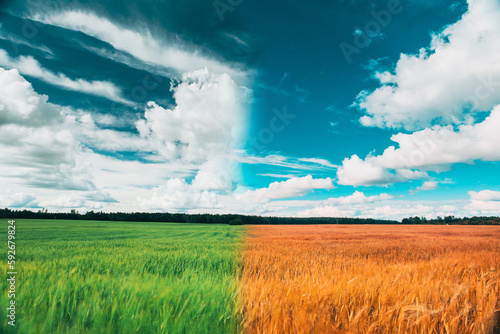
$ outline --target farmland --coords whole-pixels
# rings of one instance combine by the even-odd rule
[[[230,333],[238,331],[237,296],[241,238],[245,228],[223,225],[202,225],[186,224],[71,221],[17,220],[16,247],[18,264],[17,309],[17,333]],[[3,278],[0,284],[2,292],[0,299],[1,305],[8,305],[7,294],[7,281]],[[4,306],[0,310],[0,333],[8,328]],[[6,244],[6,225],[2,224],[1,238],[2,244]],[[7,248],[3,246],[0,250],[2,259],[6,259]],[[7,272],[7,260],[1,263],[3,272]]]
[[[492,328],[500,319],[500,227],[446,226],[371,226],[324,225],[320,226],[255,226],[250,229],[244,252],[244,267],[242,281],[242,296],[243,330],[248,333],[499,333],[499,328]]]
[[[204,224],[43,220],[20,220],[16,221],[17,286],[16,291],[16,326],[19,333],[342,333],[500,333],[500,316],[500,226],[364,225],[267,225],[237,226]],[[1,280],[0,305],[8,305],[8,281]],[[6,308],[1,306],[0,332],[8,331]],[[7,241],[6,228],[0,233],[0,237]],[[5,260],[7,247],[2,247],[0,253]],[[6,262],[0,264],[4,272],[8,271]]]

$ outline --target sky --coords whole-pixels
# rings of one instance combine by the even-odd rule
[[[491,216],[500,214],[500,1],[496,0],[404,0],[274,1],[222,0],[68,1],[0,1],[0,208],[59,211],[231,213],[271,216],[310,217],[350,217],[396,219],[412,216]]]

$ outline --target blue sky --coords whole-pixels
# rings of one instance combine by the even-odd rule
[[[277,1],[270,3],[241,0],[118,2],[114,1],[30,1],[2,2],[0,17],[0,195],[0,207],[59,210],[150,211],[232,213],[287,216],[343,216],[385,218],[490,215],[500,215],[499,143],[500,105],[500,4],[495,0],[443,1],[412,0],[402,1]]]

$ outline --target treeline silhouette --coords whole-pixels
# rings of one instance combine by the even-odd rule
[[[399,222],[394,220],[384,220],[353,218],[302,218],[272,217],[226,214],[196,214],[174,213],[148,213],[142,212],[128,213],[118,212],[114,213],[98,212],[90,211],[82,214],[72,209],[70,213],[50,212],[46,210],[40,210],[36,212],[25,210],[11,210],[6,208],[0,210],[0,218],[15,219],[55,219],[78,220],[122,221],[147,222],[166,222],[189,223],[220,224],[242,225],[249,224],[263,225],[266,224],[358,224],[399,224]]]
[[[0,218],[5,219],[54,219],[77,220],[120,221],[145,222],[165,222],[188,223],[219,224],[242,225],[250,224],[263,225],[335,224],[446,224],[469,225],[500,225],[500,217],[486,217],[456,218],[453,216],[428,220],[424,217],[416,217],[404,218],[401,222],[394,220],[373,219],[369,218],[329,217],[300,218],[284,217],[269,217],[231,214],[204,214],[166,213],[157,213],[135,212],[136,213],[110,212],[111,213],[88,211],[84,215],[74,210],[68,213],[54,212],[49,212],[45,209],[36,212],[28,210],[13,210],[6,208],[0,210]]]
[[[401,224],[436,224],[441,225],[445,224],[452,225],[500,225],[500,217],[466,217],[460,218],[452,216],[440,217],[435,218],[437,219],[427,219],[424,217],[415,217],[404,218]]]

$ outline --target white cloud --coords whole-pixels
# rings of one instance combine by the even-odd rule
[[[84,42],[78,41],[74,42],[79,43],[80,47],[87,50],[92,53],[100,57],[109,59],[115,62],[120,63],[132,68],[147,72],[153,74],[153,73],[159,77],[152,77],[156,82],[160,83],[165,79],[161,77],[172,78],[178,76],[177,71],[163,67],[158,65],[147,63],[137,59],[128,53],[128,52],[115,49],[111,46],[107,48],[105,47],[97,47],[85,44]]]
[[[4,194],[0,195],[0,208],[5,208],[10,207],[8,208],[26,207],[36,201],[36,197],[32,194],[22,192],[16,193],[8,189]]]
[[[37,94],[29,83],[15,70],[5,70],[0,67],[0,130],[2,134],[0,138],[0,178],[13,178],[28,185],[36,187],[51,187],[59,189],[94,189],[93,183],[85,176],[85,163],[74,154],[81,150],[80,144],[75,140],[70,130],[61,126],[63,120],[62,111],[60,107],[47,102],[47,96]]]
[[[56,198],[43,200],[38,203],[39,207],[46,208],[71,208],[71,209],[84,207],[86,203],[84,200],[73,194],[68,195],[70,196],[60,196]]]
[[[385,193],[369,196],[357,191],[348,196],[332,197],[325,200],[280,200],[280,198],[294,197],[298,193],[302,196],[310,192],[319,185],[309,187],[307,191],[297,184],[304,181],[298,179],[284,185],[286,181],[272,184],[268,187],[252,190],[236,189],[232,191],[223,192],[200,190],[180,179],[172,179],[154,190],[154,196],[139,198],[144,209],[151,210],[164,210],[194,213],[202,212],[256,214],[267,216],[310,217],[350,217],[384,219],[400,220],[407,217],[419,216],[429,219],[453,215],[459,217],[475,215],[491,215],[500,213],[500,201],[473,201],[467,205],[466,201],[449,200],[435,201],[412,201],[401,199],[396,199],[389,194]],[[325,182],[325,179],[315,179],[319,182]],[[288,187],[296,189],[289,192]]]
[[[382,203],[363,209],[358,217],[365,218],[386,219],[401,220],[405,218],[417,216],[429,219],[434,219],[438,217],[451,216],[462,217],[470,214],[468,210],[463,209],[466,203],[465,201],[448,200],[436,201],[425,201],[419,202],[403,200],[393,200],[392,202],[386,204]]]
[[[51,84],[66,89],[102,97],[118,102],[130,105],[134,104],[122,97],[120,89],[110,82],[104,81],[87,81],[79,78],[77,79],[71,79],[61,73],[54,73],[42,67],[38,61],[31,56],[21,56],[15,59],[11,58],[5,51],[0,49],[0,65],[7,68],[16,69],[22,74],[34,77]]]
[[[313,208],[297,212],[297,216],[302,217],[344,217],[348,216],[351,217],[358,216],[366,209],[359,205],[366,206],[367,203],[384,202],[393,199],[393,196],[385,193],[377,195],[367,196],[362,192],[356,191],[351,195],[345,196],[328,198],[327,200],[317,201],[309,201],[302,203],[305,206],[313,206]],[[296,201],[297,206],[299,206],[301,201]]]
[[[110,195],[110,193],[106,191],[102,190],[98,190],[91,192],[86,195],[86,199],[93,202],[103,203],[117,203],[118,201]]]
[[[298,160],[302,162],[307,162],[320,165],[321,166],[332,168],[338,168],[339,166],[331,163],[327,160],[326,159],[310,158],[299,158]]]
[[[281,174],[267,173],[263,173],[265,174],[260,174],[258,175],[263,176],[275,178],[280,178],[289,179],[295,177],[297,177],[297,175],[291,174]]]
[[[470,203],[466,207],[466,209],[470,210],[473,215],[490,216],[496,215],[500,215],[500,191],[487,190],[483,190],[478,192],[472,191],[468,193],[470,197]]]
[[[139,204],[144,208],[151,210],[185,211],[188,211],[194,208],[201,209],[211,209],[222,208],[219,202],[219,195],[215,192],[206,190],[202,191],[196,189],[191,185],[182,179],[177,178],[168,180],[165,184],[152,190],[152,194],[151,197],[145,198],[139,198]]]
[[[99,118],[88,112],[61,107],[47,102],[47,96],[37,94],[29,83],[15,70],[0,69],[0,169],[0,181],[8,189],[17,189],[19,184],[31,190],[46,208],[112,208],[130,212],[138,198],[153,198],[151,204],[165,209],[218,208],[216,190],[229,194],[240,177],[240,165],[230,159],[232,153],[239,144],[243,135],[247,91],[239,87],[226,75],[214,75],[206,70],[186,74],[183,81],[173,88],[177,106],[170,110],[153,105],[154,111],[136,124],[142,135],[100,128],[96,122]],[[116,152],[130,151],[145,157],[149,162],[121,160],[113,157]],[[166,179],[172,180],[155,190],[153,195],[151,190]],[[166,150],[171,144],[179,146],[175,153]],[[195,176],[189,185],[184,179]],[[106,124],[115,122],[112,118],[105,120]],[[65,193],[69,199],[65,200],[61,193]]]
[[[6,70],[0,67],[0,125],[12,123],[15,124],[51,124],[60,114],[60,108],[47,102],[49,98],[45,95],[40,95],[35,92],[30,83],[20,76],[18,70]],[[5,140],[9,138],[2,136]]]
[[[431,205],[426,205],[418,203],[402,203],[398,205],[392,205],[378,206],[370,210],[366,210],[364,213],[365,218],[386,218],[401,219],[407,217],[411,217],[416,216],[430,218],[432,217],[435,210]]]
[[[488,161],[500,161],[500,152],[496,143],[500,143],[500,106],[497,106],[483,122],[471,125],[461,125],[456,132],[452,126],[437,126],[409,134],[400,133],[392,136],[391,140],[399,144],[399,149],[392,146],[386,149],[381,155],[375,156],[369,155],[363,160],[355,155],[345,159],[337,174],[339,184],[348,185],[363,185],[386,184],[415,179],[424,179],[427,175],[422,171],[433,171],[437,172],[448,170],[451,164],[460,163],[472,163],[477,160]],[[407,172],[413,169],[418,169],[419,171]]]
[[[211,159],[201,165],[191,185],[197,190],[221,190],[228,191],[232,190],[234,181],[239,181],[241,177],[239,164],[225,159]]]
[[[152,35],[150,31],[145,29],[134,31],[116,24],[105,18],[90,12],[76,11],[63,11],[44,14],[37,14],[32,18],[38,21],[72,30],[79,31],[108,43],[118,50],[127,52],[143,62],[155,64],[174,69],[181,74],[201,69],[206,67],[212,72],[219,74],[227,74],[239,83],[246,81],[246,73],[206,56],[197,48],[181,41],[180,36],[165,36],[163,41]]]
[[[308,176],[297,178],[299,177],[292,178],[285,181],[271,183],[268,187],[254,190],[250,190],[238,196],[237,199],[243,202],[250,203],[265,203],[273,199],[279,199],[297,197],[302,196],[316,189],[333,189],[334,187],[331,178],[319,179],[315,179],[308,175]]]
[[[442,216],[446,216],[453,215],[449,213],[451,213],[459,211],[458,207],[453,205],[443,205],[439,207],[438,206],[438,210],[442,212],[444,213],[443,214],[439,214],[438,212],[438,215]],[[448,214],[445,214],[444,212],[448,212]]]
[[[64,127],[72,130],[73,136],[77,137],[79,141],[96,150],[111,152],[121,151],[136,152],[146,152],[150,150],[149,144],[147,140],[139,137],[131,132],[117,131],[109,129],[102,129],[98,127],[95,120],[101,119],[86,112],[71,110],[64,114]]]
[[[120,201],[136,201],[139,192],[145,192],[164,183],[166,178],[185,178],[192,177],[200,167],[198,165],[177,161],[166,163],[164,162],[146,163],[134,160],[121,160],[114,157],[101,155],[90,152],[86,152],[81,155],[89,163],[88,170],[93,176],[94,183],[112,192],[113,197]]]
[[[177,86],[173,88],[176,107],[172,109],[164,109],[153,102],[149,102],[143,119],[136,123],[141,136],[149,141],[151,148],[163,157],[170,160],[180,158],[187,161],[204,162],[210,158],[229,154],[240,145],[244,133],[246,112],[245,105],[249,96],[249,91],[239,86],[226,74],[216,75],[206,69],[183,74],[182,81]]]
[[[346,158],[343,160],[342,167],[339,167],[337,173],[338,183],[342,185],[349,185],[358,186],[363,185],[367,186],[376,185],[384,185],[402,182],[406,182],[409,180],[416,180],[428,178],[427,173],[403,168],[392,170],[382,165],[379,160],[382,160],[377,156],[367,156],[364,161],[356,155],[354,155],[350,158]]]
[[[20,38],[16,36],[10,32],[9,33],[5,32],[2,28],[2,26],[0,23],[0,39],[9,41],[14,44],[13,45],[14,51],[15,49],[16,51],[17,45],[25,45],[33,49],[35,49],[41,51],[45,53],[51,57],[53,56],[53,53],[47,46],[43,45],[39,45],[33,44],[24,39]]]
[[[96,126],[89,113],[75,112],[47,102],[47,96],[36,93],[29,82],[22,77],[17,70],[5,70],[0,67],[0,132],[0,177],[9,185],[7,189],[12,188],[16,184],[22,184],[28,187],[50,189],[95,191],[94,176],[102,172],[94,170],[95,157],[100,156],[86,147],[102,150],[117,151],[126,151],[147,150],[147,141],[136,136],[122,132],[101,129]],[[111,166],[109,160],[100,165],[103,169]],[[189,169],[189,164],[177,165],[178,169]],[[164,172],[170,169],[163,167]],[[129,166],[128,162],[122,163]]]
[[[317,189],[334,189],[331,178],[315,179],[310,176],[292,178],[285,181],[271,183],[268,187],[251,190],[247,190],[240,186],[234,189],[213,186],[209,183],[201,187],[197,183],[197,178],[203,172],[201,168],[194,180],[190,183],[178,178],[169,180],[161,186],[154,189],[152,196],[141,197],[139,201],[142,207],[149,210],[157,209],[174,211],[203,212],[210,210],[210,212],[243,213],[259,214],[275,210],[278,203],[274,204],[272,200],[304,196]]]
[[[250,164],[259,164],[280,167],[297,170],[298,171],[331,171],[339,166],[331,164],[328,160],[313,158],[303,158],[289,157],[277,154],[275,154],[264,156],[260,156],[252,155],[242,150],[235,150],[231,158],[233,160],[241,163]]]
[[[393,198],[393,196],[385,193],[379,195],[365,196],[363,192],[355,191],[353,194],[348,196],[335,198],[330,198],[325,201],[325,203],[333,205],[334,204],[356,204],[373,203],[373,202],[389,200]]]
[[[482,201],[500,201],[500,191],[484,190],[478,192],[470,191],[469,194],[471,198],[471,200]]]
[[[302,211],[298,213],[298,217],[352,217],[356,215],[356,211],[347,209],[341,209],[337,207],[328,206],[326,207],[319,207]]]
[[[469,204],[465,207],[468,211],[469,209],[470,215],[481,216],[496,216],[500,215],[500,202],[496,201],[483,201],[471,200]]]
[[[237,34],[233,34],[225,32],[221,34],[222,36],[227,38],[233,42],[236,42],[237,46],[247,49],[249,46],[249,45],[244,39],[245,37],[248,38],[248,36],[238,36]]]
[[[426,181],[422,184],[423,185],[416,188],[417,191],[430,191],[434,190],[438,188],[438,182],[434,181]]]
[[[364,204],[390,200],[394,198],[391,194],[384,193],[377,195],[367,196],[362,192],[356,190],[353,194],[346,196],[335,197],[331,197],[325,200],[285,200],[273,201],[267,204],[267,208],[271,209],[275,206],[284,207],[305,207],[310,208],[326,206],[333,206],[342,205],[349,206],[357,204]]]
[[[382,86],[373,91],[362,91],[354,104],[367,113],[360,120],[363,125],[394,128],[404,128],[408,130],[420,129],[434,124],[471,123],[471,111],[489,111],[500,102],[500,60],[497,53],[500,48],[500,6],[497,0],[469,0],[469,9],[457,23],[448,26],[442,31],[434,36],[428,49],[423,49],[416,55],[402,54],[393,72],[379,72],[374,74]]]

